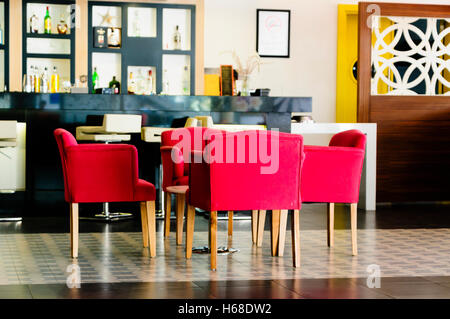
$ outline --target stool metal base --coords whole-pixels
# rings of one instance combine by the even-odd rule
[[[233,220],[251,220],[251,215],[241,215],[240,211],[239,213],[234,212],[233,216]],[[217,220],[228,220],[228,213],[226,212],[218,212]],[[204,213],[204,217],[208,219],[209,219],[210,213],[205,211]]]
[[[237,252],[239,252],[239,250],[234,248],[223,246],[219,246],[217,249],[217,254],[220,255],[225,255]],[[209,254],[210,252],[210,248],[207,246],[199,246],[197,247],[193,247],[192,250],[193,253],[202,254]]]
[[[0,217],[0,222],[17,222],[22,221],[22,217],[2,217],[1,219]]]
[[[109,214],[101,213],[102,214],[97,214],[93,217],[80,217],[80,219],[85,220],[99,221],[106,222],[113,222],[125,220],[129,219],[133,219],[133,215],[130,213],[123,213],[117,212],[113,213],[109,212]]]
[[[125,220],[129,219],[133,219],[133,215],[131,213],[111,212],[109,210],[109,203],[103,203],[103,212],[99,214],[97,214],[93,217],[80,217],[80,219],[85,220],[97,221],[108,222],[113,222]]]

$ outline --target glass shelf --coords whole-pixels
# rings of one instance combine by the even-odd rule
[[[190,95],[190,75],[191,73],[190,56],[188,55],[170,54],[164,54],[162,59],[163,71],[162,84],[163,82],[162,94],[173,95]]]
[[[121,53],[104,53],[92,52],[92,67],[91,74],[93,74],[95,68],[97,68],[97,73],[99,77],[99,84],[98,88],[109,88],[109,83],[115,75],[116,80],[120,82],[121,88],[124,88],[121,79]]]
[[[157,12],[156,8],[130,7],[128,9],[128,37],[157,37]]]
[[[135,85],[135,90],[134,94],[139,95],[153,95],[156,91],[156,66],[128,66],[127,71],[127,77],[128,81],[127,86],[130,91],[130,73],[133,73],[133,80]],[[152,72],[151,90],[150,88],[149,77],[149,73],[150,69]]]
[[[36,3],[28,3],[26,9],[26,31],[25,29],[26,35],[37,34],[31,32],[30,27],[30,19],[33,15],[33,14],[37,17],[38,35],[43,35],[47,36],[49,34],[44,34],[44,19],[46,12],[46,7],[49,6],[49,12],[51,19],[51,35],[59,35],[57,28],[60,21],[61,17],[63,17],[65,22],[68,26],[66,34],[70,34],[71,30],[70,26],[71,18],[71,5],[56,4]]]
[[[39,38],[26,38],[27,43],[26,46],[27,54],[63,54],[70,55],[71,51],[71,43],[70,39],[61,39]]]
[[[162,36],[163,43],[162,50],[182,50],[187,51],[191,50],[191,9],[181,9],[163,8],[163,38]],[[180,43],[178,48],[176,47],[174,39],[177,31],[178,26],[178,30],[180,39]]]

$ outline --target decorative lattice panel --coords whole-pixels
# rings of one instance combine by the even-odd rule
[[[450,19],[395,17],[387,17],[373,16],[372,32],[373,30],[372,41],[373,45],[372,50],[373,75],[371,89],[372,95],[386,94],[391,95],[414,95],[418,94],[431,95],[450,95]]]

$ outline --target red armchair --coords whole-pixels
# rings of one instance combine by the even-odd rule
[[[304,146],[305,158],[302,169],[301,190],[302,198],[302,202],[315,202],[328,203],[327,230],[327,240],[330,247],[334,245],[334,203],[350,203],[351,213],[352,254],[357,256],[357,204],[359,197],[359,192],[361,175],[365,151],[366,140],[366,136],[358,130],[349,130],[334,135],[330,141],[329,146]],[[264,228],[264,224],[260,224],[258,231]],[[284,237],[284,233],[280,233],[280,237]]]
[[[75,259],[78,255],[78,203],[124,202],[141,202],[141,210],[143,241],[144,247],[150,247],[150,256],[154,257],[156,253],[155,202],[156,194],[154,185],[138,178],[138,157],[136,148],[132,145],[110,144],[83,144],[79,145],[71,133],[63,129],[55,129],[54,135],[58,145],[63,169],[65,190],[65,199],[70,205],[71,256]]]
[[[205,149],[203,156],[201,152],[193,152],[190,168],[186,240],[186,258],[191,258],[195,215],[194,208],[198,207],[205,210],[210,211],[210,230],[211,269],[216,270],[217,245],[216,241],[217,223],[217,211],[228,210],[272,210],[275,217],[272,221],[272,256],[278,251],[280,224],[280,214],[287,215],[287,210],[293,210],[292,228],[294,268],[300,266],[299,235],[299,211],[301,207],[300,188],[300,181],[301,165],[303,157],[303,138],[299,135],[266,131],[244,131],[244,132],[220,134],[214,135],[211,141]],[[265,149],[270,149],[270,157],[263,156]],[[223,150],[223,157],[219,156]]]
[[[164,203],[165,207],[164,232],[164,236],[168,237],[170,233],[171,191],[170,186],[177,186],[188,185],[189,181],[189,157],[191,151],[203,151],[208,137],[205,135],[221,132],[221,131],[203,127],[186,127],[163,132],[161,136],[161,151],[163,170],[163,189],[165,193]],[[185,204],[185,194],[176,193],[176,221],[177,225],[176,229],[176,241],[178,245],[182,244],[183,221]],[[228,234],[232,236],[232,229],[233,211],[228,212],[229,223]]]

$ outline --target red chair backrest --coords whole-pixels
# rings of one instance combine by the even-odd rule
[[[77,141],[71,133],[63,129],[59,128],[54,130],[54,134],[58,147],[60,155],[63,172],[64,177],[65,193],[65,200],[69,202],[71,201],[69,187],[66,160],[66,151],[67,147],[74,145],[78,145]]]
[[[329,146],[333,146],[352,147],[356,148],[365,149],[366,141],[366,135],[361,132],[361,131],[355,129],[353,130],[349,130],[338,133],[334,135],[330,141]]]

